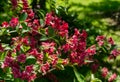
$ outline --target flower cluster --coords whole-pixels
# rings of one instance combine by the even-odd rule
[[[109,71],[108,68],[104,67],[102,69],[102,77],[105,78],[108,78],[108,80],[108,82],[112,82],[117,78],[117,74],[115,73],[114,73],[111,75],[109,76],[109,75]],[[109,78],[108,77],[108,76],[110,77]]]

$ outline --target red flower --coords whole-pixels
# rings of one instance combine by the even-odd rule
[[[33,70],[33,65],[28,65],[30,66],[26,66],[25,69],[26,72],[31,73]]]
[[[5,21],[3,22],[2,23],[2,27],[9,27],[9,23]]]
[[[18,18],[14,18],[14,16],[10,21],[10,26],[12,27],[16,27],[18,24],[19,23]]]
[[[14,60],[12,57],[6,56],[4,61],[1,67],[3,68],[8,67],[10,67],[12,64]]]
[[[114,45],[114,41],[111,36],[108,40],[108,42],[112,45]]]
[[[26,55],[24,54],[20,54],[19,56],[18,54],[17,60],[20,62],[24,63],[26,60]]]
[[[21,73],[19,68],[13,67],[12,68],[12,72],[14,76],[14,78],[21,78],[21,74],[23,73]]]

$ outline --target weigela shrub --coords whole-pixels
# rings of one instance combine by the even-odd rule
[[[4,81],[8,74],[11,81],[14,78],[18,78],[23,80],[27,80],[29,82],[33,81],[37,78],[42,75],[44,76],[45,75],[53,70],[63,70],[65,66],[72,66],[72,67],[76,65],[80,67],[84,66],[85,65],[89,67],[91,67],[91,73],[95,74],[98,71],[100,71],[100,75],[103,79],[107,79],[107,81],[111,82],[117,78],[117,73],[112,72],[111,71],[109,75],[109,70],[111,70],[111,67],[106,66],[110,60],[114,60],[120,53],[115,47],[115,43],[111,37],[107,39],[105,36],[97,36],[96,40],[96,44],[94,44],[88,47],[87,44],[87,32],[84,30],[80,32],[79,31],[79,30],[75,28],[74,30],[74,34],[69,33],[68,28],[69,28],[69,24],[60,18],[53,12],[47,13],[44,21],[44,25],[42,27],[39,20],[40,19],[35,18],[35,14],[31,8],[29,6],[27,0],[21,0],[22,2],[23,7],[20,16],[14,17],[8,22],[4,21],[1,25],[1,32],[0,37],[5,37],[5,41],[1,39],[0,44],[0,54],[1,56],[0,61],[1,71],[6,75],[2,77],[2,74],[0,80]],[[12,3],[14,8],[18,5],[17,4],[16,0],[11,0]],[[55,75],[49,74],[52,78],[56,79]],[[100,77],[95,76],[98,78]],[[106,60],[103,59],[106,58]]]

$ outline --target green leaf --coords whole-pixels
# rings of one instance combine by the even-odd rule
[[[23,28],[22,29],[22,33],[25,33],[30,31],[30,29],[25,23],[21,23],[21,24]]]
[[[54,29],[52,27],[48,27],[48,36],[53,37],[55,34]]]
[[[24,82],[24,80],[17,78],[15,78],[13,82]]]
[[[4,78],[5,74],[6,73],[4,73],[2,68],[0,68],[0,77]]]
[[[99,79],[97,78],[93,78],[95,79],[91,80],[91,82],[103,82]]]
[[[42,60],[46,61],[47,61],[47,60],[49,56],[49,54],[47,53],[45,54],[44,55],[44,59]]]
[[[40,41],[45,41],[49,39],[47,36],[41,36]]]
[[[42,19],[40,19],[40,23],[43,28],[44,25],[44,20]]]
[[[37,63],[36,62],[36,58],[32,56],[28,56],[30,57],[27,57],[25,64],[29,65]]]
[[[0,60],[4,60],[4,59],[6,56],[8,52],[6,51],[2,52],[0,52]]]
[[[73,70],[75,74],[76,78],[78,81],[79,82],[85,82],[84,77],[81,73],[80,74],[74,66],[73,69]]]
[[[30,46],[27,46],[23,45],[22,47],[21,45],[21,49],[24,53],[27,52],[30,48]]]
[[[64,70],[64,66],[61,64],[57,64],[56,67],[61,70]]]
[[[19,21],[23,21],[26,20],[27,16],[28,16],[27,13],[22,13],[20,16]]]

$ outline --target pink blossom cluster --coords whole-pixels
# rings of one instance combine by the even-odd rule
[[[64,22],[66,21],[61,21],[61,19],[59,17],[55,16],[53,12],[49,13],[47,13],[45,18],[46,20],[45,21],[46,25],[48,25],[52,27],[54,29],[55,29],[58,34],[63,37],[66,36],[68,36],[68,23]]]
[[[117,78],[117,74],[115,73],[113,73],[113,74],[109,76],[109,72],[108,68],[104,67],[102,69],[102,77],[104,78],[108,78],[108,82],[112,82]]]

